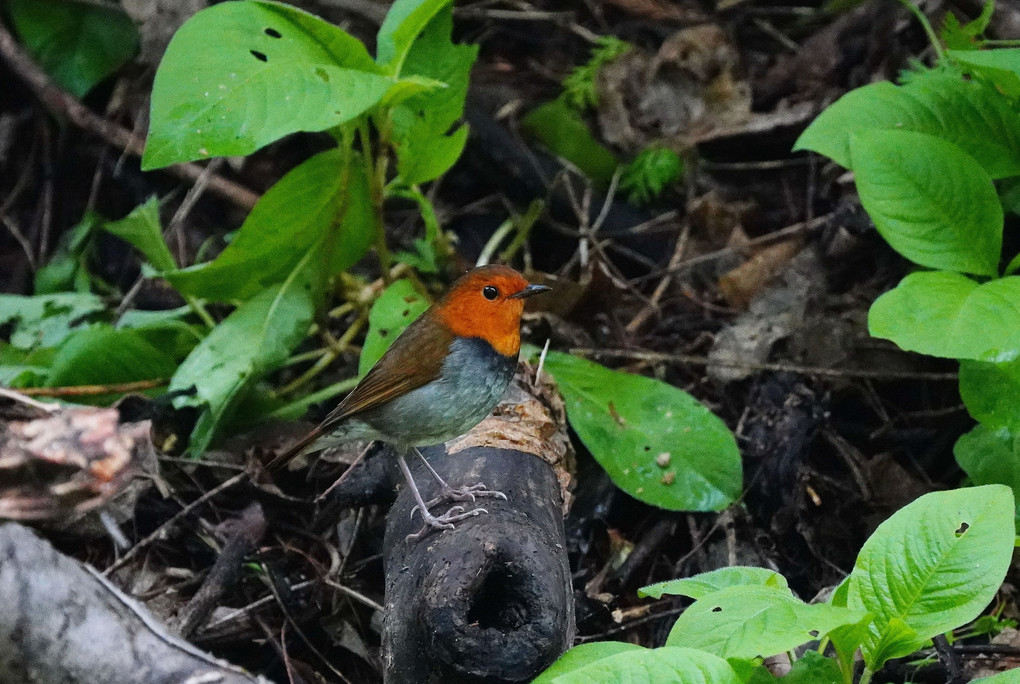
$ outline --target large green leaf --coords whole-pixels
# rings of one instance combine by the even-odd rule
[[[360,154],[353,152],[348,174],[345,178],[342,152],[334,149],[316,154],[290,171],[261,197],[229,245],[214,261],[163,274],[177,289],[186,294],[216,300],[247,299],[271,285],[281,282],[316,243],[321,245],[318,257],[323,260],[326,273],[331,274],[347,269],[368,251],[374,236],[365,166]],[[339,193],[347,193],[346,202],[341,210]]]
[[[848,605],[874,614],[876,620],[862,649],[869,666],[878,666],[889,653],[883,646],[889,642],[891,633],[912,630],[918,640],[924,640],[962,625],[977,617],[994,597],[1004,578],[1011,559],[1015,534],[1013,521],[1014,507],[1012,490],[1000,484],[926,494],[906,506],[880,525],[863,546],[850,577]],[[901,655],[905,648],[896,648],[896,654]]]
[[[804,643],[820,638],[838,627],[859,622],[865,611],[825,604],[807,605],[784,588],[748,585],[730,587],[708,594],[688,607],[674,625],[667,640],[667,645],[701,649],[724,658],[743,658],[766,657],[792,649]]]
[[[49,373],[49,369],[55,350],[51,348],[25,350],[0,340],[0,385],[14,388],[43,386]]]
[[[724,660],[706,652],[687,648],[668,647],[655,649],[631,649],[621,650],[617,647],[611,647],[619,652],[610,655],[599,653],[595,648],[587,649],[584,655],[590,659],[589,663],[568,671],[558,670],[559,674],[553,677],[541,676],[534,682],[544,684],[661,684],[667,682],[671,684],[744,684],[731,666]]]
[[[1015,496],[1020,490],[1020,435],[1006,427],[993,427],[983,424],[979,424],[959,438],[954,447],[954,454],[958,463],[975,485],[998,484],[1009,486],[1013,491]]]
[[[97,325],[74,333],[60,345],[53,360],[46,384],[50,386],[101,385],[170,377],[177,367],[177,360],[167,353],[147,340],[138,331],[129,329],[115,329],[106,325]]]
[[[138,36],[134,24],[122,11],[90,2],[77,2],[69,0],[7,0],[12,22],[25,45],[46,72],[61,86],[80,98],[131,59],[138,47]]]
[[[306,335],[313,317],[316,301],[312,284],[317,276],[312,249],[281,285],[267,288],[240,306],[208,335],[181,364],[171,381],[170,390],[186,391],[194,388],[195,394],[178,400],[177,405],[201,406],[203,410],[191,436],[190,452],[198,455],[206,450],[251,384],[281,365]]]
[[[1015,668],[990,676],[972,680],[972,684],[1020,684],[1020,668]]]
[[[585,643],[571,648],[560,656],[556,661],[532,682],[532,684],[550,684],[555,678],[586,666],[594,662],[623,652],[637,650],[647,650],[638,645],[621,642],[607,641]]]
[[[379,102],[394,82],[381,74],[362,44],[344,31],[306,12],[282,4],[250,1],[221,3],[198,12],[176,32],[157,72],[152,93],[149,135],[143,159],[143,168],[150,169],[174,163],[215,156],[248,154],[283,136],[297,131],[322,131],[351,120]]]
[[[761,567],[730,566],[698,574],[688,578],[682,578],[650,585],[638,589],[638,597],[649,597],[657,599],[664,595],[680,595],[695,599],[699,599],[722,589],[734,586],[763,586],[771,589],[788,590],[787,580],[778,573]]]
[[[794,150],[807,149],[826,155],[845,167],[854,168],[851,158],[850,137],[865,130],[899,130],[926,133],[955,144],[979,163],[991,177],[996,179],[1020,174],[1020,116],[994,87],[984,83],[964,79],[956,73],[925,72],[913,76],[908,84],[899,87],[887,82],[874,83],[849,92],[826,109],[804,132],[796,142]]]
[[[903,349],[941,357],[990,361],[1015,358],[1020,349],[1020,277],[1012,276],[980,284],[962,275],[948,272],[917,272],[909,275],[895,288],[879,297],[871,307],[868,321],[870,333],[874,336],[892,340]]]
[[[970,414],[977,420],[989,427],[1008,427],[1015,432],[1020,432],[1020,404],[1017,400],[1020,395],[1020,358],[996,363],[964,360],[960,363],[959,380],[960,394]]]
[[[428,298],[418,291],[410,280],[404,279],[394,282],[386,288],[373,305],[369,313],[369,326],[359,361],[359,375],[364,375],[382,356],[396,338],[403,332],[406,327],[423,313],[429,306]]]
[[[104,229],[131,244],[139,250],[153,267],[161,271],[169,271],[174,269],[176,265],[172,255],[162,236],[162,229],[159,217],[159,203],[156,197],[152,197],[146,202],[138,206],[123,219],[105,223]]]
[[[733,435],[722,421],[686,392],[662,382],[641,376],[610,370],[598,364],[563,353],[549,352],[544,367],[555,379],[563,395],[571,425],[585,445],[620,488],[635,498],[669,510],[709,511],[723,509],[739,496],[743,484],[740,454]]]
[[[470,72],[477,56],[478,46],[458,45],[451,43],[452,21],[452,8],[445,8],[436,15],[413,44],[404,65],[403,74],[427,78],[444,83],[445,87],[433,89],[410,98],[391,111],[393,138],[396,144],[400,179],[410,185],[431,181],[444,173],[458,160],[469,134],[465,125],[450,131],[463,112]]]
[[[1020,48],[1010,49],[974,50],[951,50],[946,53],[970,71],[987,79],[1008,96],[1014,98],[1020,97]]]
[[[1003,211],[991,179],[975,160],[955,145],[927,134],[897,130],[865,130],[850,136],[851,158],[861,202],[881,235],[903,256],[923,266],[984,275],[996,275],[1002,242]]]
[[[14,322],[14,329],[9,338],[12,345],[24,349],[56,346],[74,332],[96,318],[105,308],[101,299],[90,293],[61,293],[46,295],[28,296],[0,294],[0,325]]]
[[[442,9],[452,4],[453,0],[396,0],[390,7],[377,35],[377,62],[385,68],[387,73],[395,76],[402,74],[404,63],[417,37]]]

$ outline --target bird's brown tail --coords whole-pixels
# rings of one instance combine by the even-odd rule
[[[322,434],[321,430],[317,427],[311,431],[304,437],[285,451],[274,457],[264,465],[267,470],[274,471],[284,466],[297,456],[309,449]]]

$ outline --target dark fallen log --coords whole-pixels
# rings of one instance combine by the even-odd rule
[[[97,571],[61,554],[27,528],[14,523],[0,525],[0,633],[0,682],[7,684],[97,684],[212,682],[219,684],[248,684],[269,682],[208,655],[171,634],[143,608],[103,578]]]
[[[385,543],[386,567],[386,613],[383,652],[387,682],[406,684],[430,683],[455,684],[529,681],[570,646],[575,629],[571,585],[562,518],[569,479],[567,467],[568,449],[561,406],[552,410],[536,398],[530,384],[520,376],[492,416],[459,440],[424,451],[433,467],[454,486],[481,482],[506,494],[507,501],[482,497],[473,505],[484,507],[488,513],[460,522],[454,530],[432,533],[415,542],[406,537],[421,530],[421,517],[411,515],[414,502],[408,490],[401,491],[389,515]],[[411,468],[426,500],[439,489],[417,458]]]

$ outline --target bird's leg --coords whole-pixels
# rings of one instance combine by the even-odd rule
[[[496,490],[490,490],[482,483],[455,488],[449,485],[436,471],[416,447],[410,447],[419,458],[439,485],[440,491],[436,497],[427,502],[426,507],[431,507],[443,502],[460,501],[469,501],[474,502],[476,497],[487,496],[507,500],[506,494]]]
[[[454,506],[441,516],[433,516],[428,509],[428,505],[424,502],[411,474],[403,453],[398,453],[398,463],[417,504],[412,510],[411,516],[416,511],[421,511],[424,523],[423,529],[416,533],[407,536],[407,540],[412,541],[418,540],[434,529],[453,529],[455,523],[470,517],[474,517],[483,513],[487,513],[486,509],[478,508],[466,512],[463,506]]]

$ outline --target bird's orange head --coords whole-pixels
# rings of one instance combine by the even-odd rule
[[[497,351],[505,356],[516,356],[520,347],[520,320],[526,297],[551,289],[545,286],[531,284],[519,273],[510,267],[499,265],[488,265],[473,269],[457,280],[444,297],[437,302],[433,308],[434,314],[455,336],[484,339]]]

